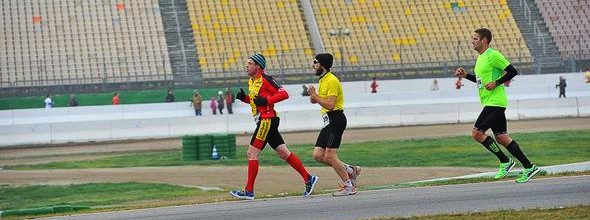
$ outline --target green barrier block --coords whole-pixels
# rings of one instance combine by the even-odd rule
[[[199,152],[196,151],[192,151],[188,152],[187,151],[183,151],[182,153],[183,157],[185,155],[195,155]]]
[[[190,141],[182,141],[182,145],[196,145],[197,143],[197,142],[195,139],[194,141],[192,140]]]
[[[192,152],[190,153],[184,153],[183,152],[182,157],[195,157],[196,159],[197,152]]]
[[[40,208],[24,209],[9,210],[5,210],[0,213],[0,217],[16,216],[29,215],[49,214],[54,213],[54,209],[51,207],[44,207]]]
[[[183,157],[182,160],[185,161],[196,161],[197,159],[196,155],[195,157]]]
[[[58,206],[53,206],[53,209],[55,213],[68,212],[74,211],[72,207],[73,206],[67,205],[60,205]]]
[[[182,140],[195,140],[199,137],[196,135],[183,135],[182,138]]]
[[[189,148],[183,148],[182,147],[181,152],[197,152],[198,147],[197,149],[197,147],[193,147]]]
[[[213,142],[211,141],[200,141],[195,145],[199,147],[204,146],[212,146],[213,144]]]
[[[192,147],[182,148],[182,152],[196,152],[198,148],[195,146],[196,147]]]
[[[71,206],[74,211],[77,211],[90,209],[90,207],[88,206]]]

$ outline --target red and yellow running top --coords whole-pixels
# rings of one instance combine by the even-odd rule
[[[268,118],[277,117],[278,115],[274,109],[274,104],[287,99],[289,96],[286,90],[283,89],[281,85],[276,82],[272,76],[267,75],[262,72],[253,77],[250,78],[248,84],[249,96],[248,94],[242,102],[249,103],[252,109],[252,115],[256,117],[259,113],[261,118]],[[263,97],[267,99],[268,103],[267,105],[259,106],[255,106],[253,99],[258,96]]]

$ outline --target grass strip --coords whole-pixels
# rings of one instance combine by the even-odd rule
[[[445,138],[389,141],[378,141],[343,144],[340,149],[339,157],[348,163],[369,167],[439,167],[443,166],[454,167],[496,167],[498,163],[497,159],[479,144],[467,136]],[[576,130],[574,131],[561,131],[530,133],[517,133],[512,135],[532,162],[540,166],[590,161],[590,130]],[[177,166],[192,165],[215,166],[244,166],[247,162],[246,153],[247,147],[237,147],[237,159],[217,160],[182,161],[180,150],[149,153],[135,153],[92,160],[55,162],[42,164],[28,165],[17,165],[2,167],[6,169],[26,170],[41,169],[65,169],[98,168],[136,167],[153,166]],[[307,166],[324,166],[314,161],[312,157],[313,146],[307,145],[292,145],[288,146],[302,161]],[[263,151],[259,158],[261,165],[274,166],[288,165],[270,148]]]

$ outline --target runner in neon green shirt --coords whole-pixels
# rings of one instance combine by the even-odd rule
[[[487,50],[478,56],[474,72],[475,72],[477,87],[478,85],[480,99],[482,106],[488,106],[507,107],[507,96],[504,88],[503,83],[497,83],[496,89],[488,90],[482,85],[486,85],[491,82],[494,82],[502,76],[506,67],[510,65],[507,59],[499,52],[491,48],[487,48]]]
[[[489,47],[492,38],[492,34],[490,30],[483,28],[475,30],[472,39],[472,43],[473,49],[479,53],[474,70],[475,74],[469,74],[462,68],[458,68],[455,73],[455,76],[467,79],[477,84],[481,104],[483,109],[476,121],[472,133],[472,137],[487,149],[498,157],[500,161],[499,171],[494,178],[499,179],[504,178],[515,165],[514,161],[506,156],[499,147],[496,141],[505,147],[525,168],[522,174],[515,182],[522,183],[526,182],[540,171],[538,167],[530,162],[519,147],[518,143],[509,136],[507,132],[507,124],[505,115],[505,111],[507,106],[507,96],[504,88],[503,83],[512,79],[518,72],[501,53]],[[491,128],[495,136],[495,140],[484,132]]]

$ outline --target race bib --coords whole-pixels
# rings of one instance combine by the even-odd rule
[[[258,123],[260,120],[260,113],[257,113],[257,114],[253,116],[255,123]]]
[[[330,124],[330,120],[328,114],[322,114],[321,117],[322,115],[323,123],[323,128],[329,125]]]
[[[476,81],[477,87],[481,89],[482,87],[482,83],[481,78],[477,78]]]

